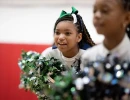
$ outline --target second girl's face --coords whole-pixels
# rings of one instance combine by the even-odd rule
[[[117,33],[123,30],[124,16],[125,11],[124,11],[120,2],[121,1],[115,0],[96,0],[96,2],[95,2],[93,11],[94,15],[93,19],[93,23],[97,31],[97,33],[102,34],[106,36],[117,35]]]
[[[72,52],[78,48],[78,43],[81,39],[81,35],[80,37],[81,34],[77,33],[77,31],[76,26],[72,23],[74,22],[68,21],[62,21],[58,23],[55,30],[54,36],[54,40],[55,44],[62,53],[71,52]]]

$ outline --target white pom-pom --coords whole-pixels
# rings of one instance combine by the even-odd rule
[[[78,78],[75,82],[75,83],[77,90],[82,90],[84,85],[84,84],[81,78]]]

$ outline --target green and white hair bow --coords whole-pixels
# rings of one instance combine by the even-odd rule
[[[78,10],[74,7],[72,7],[72,12],[70,13],[65,12],[67,11],[62,10],[62,11],[59,18],[61,18],[68,15],[72,15],[74,19],[74,23],[78,22],[77,21],[77,17],[76,16],[78,12]]]

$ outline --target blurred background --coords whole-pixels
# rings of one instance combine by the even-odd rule
[[[61,10],[64,10],[68,12],[71,12],[71,6],[75,7],[79,10],[79,14],[83,17],[84,22],[92,38],[95,43],[99,43],[103,40],[103,36],[97,34],[92,23],[93,13],[93,8],[94,0],[0,0],[0,58],[0,89],[0,100],[37,100],[36,96],[32,93],[28,91],[27,92],[23,89],[19,89],[18,86],[20,82],[20,69],[18,66],[18,59],[20,58],[21,50],[30,51],[28,50],[36,51],[41,53],[44,49],[50,46],[53,42],[53,30],[54,24],[57,18],[59,17]]]

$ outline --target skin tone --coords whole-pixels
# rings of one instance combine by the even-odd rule
[[[108,50],[110,50],[116,47],[122,40],[125,34],[125,30],[127,25],[128,25],[129,19],[129,13],[123,9],[121,2],[120,2],[116,0],[96,0],[94,5],[94,9],[93,11],[94,15],[93,19],[93,23],[96,29],[97,33],[102,34],[106,37],[105,38],[103,42],[105,46]]]
[[[58,23],[55,30],[54,36],[54,40],[55,44],[65,57],[70,58],[75,56],[79,51],[78,43],[81,41],[82,37],[82,33],[78,33],[77,30],[76,26],[74,25],[72,21],[62,21]]]

